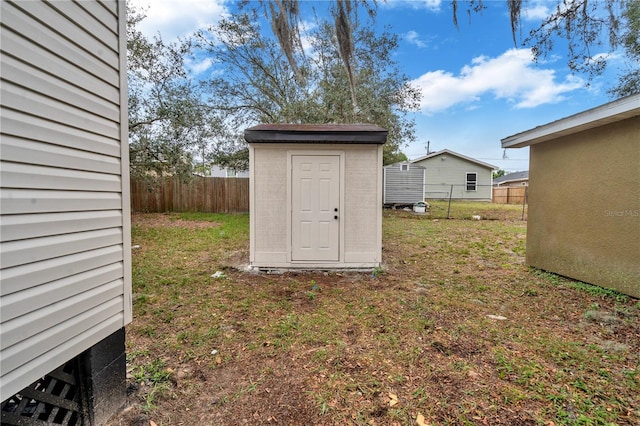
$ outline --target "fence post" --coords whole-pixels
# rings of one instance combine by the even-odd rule
[[[452,194],[454,185],[452,183],[450,190],[448,205],[447,218],[448,219],[450,219],[450,210],[452,198]]]
[[[522,211],[522,215],[521,220],[525,221],[524,220],[525,210],[525,206],[527,202],[527,199],[528,185],[525,189],[523,197]]]

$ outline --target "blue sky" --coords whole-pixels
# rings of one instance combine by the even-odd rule
[[[389,0],[385,3],[378,1],[377,27],[388,26],[402,38],[395,57],[414,85],[422,89],[421,111],[411,114],[416,123],[418,141],[402,148],[410,159],[425,155],[428,140],[432,151],[449,149],[509,171],[528,170],[528,148],[507,150],[504,159],[500,139],[597,106],[611,101],[605,90],[615,81],[622,58],[612,55],[606,73],[585,86],[585,77],[570,74],[566,64],[565,47],[562,42],[557,42],[552,55],[537,63],[533,63],[530,51],[520,46],[520,42],[556,2],[532,0],[525,2],[521,35],[517,38],[518,48],[514,45],[505,1],[485,0],[486,10],[468,17],[464,4],[461,0],[458,14],[459,30],[453,25],[450,0]],[[166,42],[217,21],[221,15],[231,13],[235,6],[234,2],[219,0],[134,0],[133,4],[147,7],[146,18],[138,27],[147,37],[159,33]],[[207,73],[207,61],[191,65],[198,72]],[[316,4],[320,10],[323,2],[306,2],[302,7]],[[594,56],[605,51],[593,51]]]

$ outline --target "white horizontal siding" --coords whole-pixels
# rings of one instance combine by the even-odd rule
[[[26,40],[31,42],[34,47],[41,48],[87,71],[92,75],[116,87],[119,85],[118,71],[117,36],[100,25],[94,22],[86,22],[87,29],[83,29],[77,25],[82,10],[75,2],[67,1],[50,2],[28,1],[10,2],[3,2],[3,13],[11,13],[12,19],[6,21],[5,25]],[[106,45],[99,36],[109,37]],[[84,18],[91,21],[88,14],[84,13]],[[29,63],[40,64],[37,60]],[[62,13],[67,13],[74,16],[66,16]],[[43,17],[36,20],[34,16]],[[110,48],[109,44],[117,48]]]
[[[36,262],[110,246],[122,243],[122,232],[120,228],[109,228],[68,234],[56,235],[31,239],[6,242],[2,244],[2,257],[0,261],[0,265],[3,269]]]
[[[31,215],[17,215],[5,216],[0,224],[0,241],[4,242],[18,240],[47,236],[52,235],[53,228],[57,234],[68,234],[74,232],[78,232],[101,229],[120,227],[123,225],[121,210],[98,210],[96,211],[68,212]]]
[[[56,346],[47,352],[37,351],[42,354],[32,359],[28,362],[22,362],[16,369],[6,372],[2,370],[2,387],[3,391],[2,395],[6,394],[10,395],[22,389],[26,378],[32,378],[31,383],[51,371],[51,365],[59,366],[69,360],[69,354],[78,354],[112,334],[120,327],[124,320],[124,314],[117,314],[108,318],[104,321],[87,330],[83,331],[67,341],[59,341]]]
[[[90,112],[65,103],[66,100],[58,100],[50,98],[48,96],[33,92],[29,89],[9,83],[3,82],[0,94],[4,108],[12,109],[47,119],[66,126],[84,129],[88,129],[95,133],[115,139],[119,138],[119,127],[117,123],[96,115]]]
[[[8,135],[4,135],[2,142],[2,149],[3,157],[10,158],[15,162],[45,166],[50,167],[63,168],[119,175],[121,168],[121,163],[119,158],[73,149],[23,139]]]
[[[122,261],[123,259],[122,247],[115,246],[111,246],[94,250],[46,260],[32,264],[22,265],[2,270],[2,286],[0,289],[0,295],[4,296],[12,293],[21,291],[79,273],[103,266]]]
[[[96,58],[88,58],[82,55],[77,49],[73,49],[71,44],[50,45],[46,48],[22,37],[20,32],[15,31],[8,25],[3,31],[2,49],[4,54],[15,58],[26,64],[43,70],[49,73],[54,77],[74,84],[79,87],[93,92],[117,105],[118,101],[118,93],[112,89],[119,87],[117,83],[113,78],[109,78],[109,67]],[[24,21],[26,29],[39,28],[38,24],[31,21]],[[11,22],[21,23],[21,17],[14,15]],[[26,1],[19,4],[39,4],[35,1]],[[45,34],[41,40],[49,40]],[[10,2],[2,2],[3,7]],[[63,55],[68,52],[68,56]]]
[[[56,145],[120,158],[120,145],[119,140],[109,138],[81,129],[73,128],[52,122],[44,118],[37,117],[20,112],[1,108],[0,113],[0,125],[3,135],[10,135],[25,139],[44,142]]]
[[[127,123],[126,113],[125,24],[125,3],[113,1],[7,1],[0,5],[1,39],[0,131],[2,143],[0,153],[0,279],[0,363],[2,396],[11,395],[124,326],[131,318],[130,237]]]
[[[66,190],[82,190],[89,188],[95,191],[105,191],[116,192],[120,190],[121,186],[120,176],[110,174],[89,172],[33,165],[21,163],[3,162],[0,165],[0,178],[4,187],[9,188],[24,188]]]
[[[84,211],[121,209],[123,201],[121,194],[112,192],[66,191],[31,190],[27,189],[12,189],[2,188],[0,191],[0,212],[2,215],[17,214],[31,214],[40,213],[63,212]]]
[[[1,343],[3,348],[8,348],[64,322],[71,320],[82,313],[106,303],[121,296],[122,280],[115,280],[83,292],[77,293],[72,297],[46,305],[27,314],[2,323],[1,327],[3,339]]]
[[[0,317],[3,323],[17,317],[37,310],[49,305],[104,285],[118,280],[123,274],[122,263],[113,263],[108,265],[53,281],[44,285],[33,287],[23,291],[7,295],[0,298]],[[23,298],[29,298],[29,304],[22,303]]]
[[[90,14],[101,24],[107,28],[115,35],[117,35],[118,29],[117,14],[117,10],[110,7],[112,3],[94,2],[85,1],[83,2],[78,2],[78,5]]]
[[[112,121],[117,121],[119,114],[119,107],[115,104],[104,102],[104,99],[100,98],[93,93],[78,90],[77,86],[61,80],[52,80],[49,75],[42,70],[27,66],[25,64],[10,56],[4,56],[2,65],[4,73],[12,73],[16,75],[12,82],[17,85],[32,90],[36,91],[46,96],[62,99],[67,103],[78,107]]]

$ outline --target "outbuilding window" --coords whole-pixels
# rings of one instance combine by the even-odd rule
[[[408,171],[409,169],[409,164],[401,164],[400,168],[402,172],[403,171]]]
[[[470,173],[466,173],[466,190],[469,191],[477,191],[477,173],[475,172],[468,172]]]

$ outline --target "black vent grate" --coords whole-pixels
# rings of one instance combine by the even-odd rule
[[[83,391],[80,383],[79,368],[77,359],[73,359],[8,399],[2,402],[1,407],[2,419],[2,425],[28,426],[33,425],[51,425],[78,426],[83,425]]]

